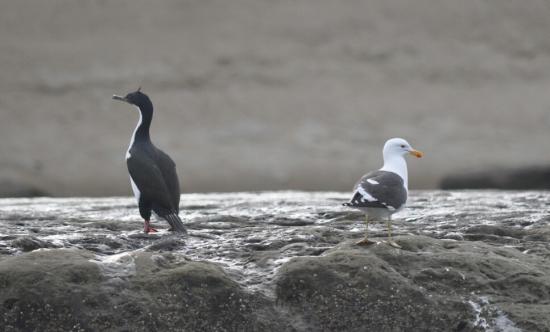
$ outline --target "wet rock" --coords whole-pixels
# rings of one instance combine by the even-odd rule
[[[511,248],[498,248],[480,242],[472,244],[414,236],[399,238],[398,242],[404,249],[398,250],[383,244],[362,248],[349,243],[345,243],[319,257],[302,257],[293,259],[282,267],[277,274],[276,289],[278,302],[289,306],[311,330],[348,331],[378,330],[383,331],[420,330],[433,331],[470,331],[481,328],[472,318],[478,314],[474,305],[484,299],[489,310],[480,314],[489,326],[497,326],[499,321],[506,321],[508,328],[516,328],[515,322],[528,310],[537,318],[529,321],[536,331],[550,328],[550,319],[542,314],[541,306],[550,310],[550,281],[547,277],[550,268],[538,266],[541,262]]]
[[[520,169],[494,169],[475,172],[464,174],[449,175],[443,178],[440,184],[440,189],[489,189],[534,190],[550,189],[550,167],[528,167]]]
[[[136,228],[137,225],[129,225],[126,223],[122,223],[118,221],[96,221],[98,222],[93,222],[92,225],[94,227],[105,229],[112,231],[128,231]]]
[[[25,252],[31,251],[42,248],[53,248],[58,247],[49,242],[41,240],[35,237],[29,236],[24,236],[16,239],[12,241],[12,246],[20,249]]]
[[[524,238],[525,241],[534,241],[546,243],[550,243],[550,227],[545,227],[547,228],[543,228],[533,231],[529,232]]]
[[[82,319],[82,313],[88,306],[87,301],[92,301],[97,304],[102,303],[106,294],[95,294],[95,290],[101,279],[99,268],[88,260],[91,256],[80,252],[64,250],[51,250],[53,251],[34,252],[5,259],[0,262],[0,307],[0,315],[6,331],[50,331],[63,329],[68,330],[88,327],[88,322]]]
[[[125,245],[123,239],[119,239],[102,235],[97,235],[95,236],[87,236],[79,237],[75,239],[69,240],[70,244],[75,247],[85,249],[94,252],[105,254],[113,254],[124,247],[129,250],[129,247]]]
[[[156,242],[150,246],[148,248],[149,251],[173,251],[185,246],[185,242],[183,238],[180,236],[176,235]]]
[[[277,282],[277,297],[280,302],[290,306],[293,312],[300,313],[303,319],[313,330],[346,331],[383,330],[432,330],[438,326],[446,326],[453,330],[467,322],[470,316],[469,307],[459,300],[450,301],[445,297],[434,296],[398,273],[391,265],[374,255],[362,255],[352,250],[339,250],[322,257],[295,259],[281,268]]]
[[[275,225],[284,226],[302,226],[311,225],[315,223],[313,220],[292,219],[286,218],[277,218],[270,222]]]
[[[489,225],[476,225],[465,230],[466,233],[473,234],[479,234],[494,235],[500,237],[507,237],[519,239],[523,237],[527,233],[524,229],[508,227]]]
[[[549,330],[550,258],[550,194],[546,192],[470,191],[411,191],[407,209],[395,215],[392,232],[402,248],[398,250],[382,242],[388,236],[385,223],[371,222],[368,235],[381,244],[363,248],[353,244],[365,234],[363,215],[340,206],[349,193],[301,193],[295,192],[208,194],[182,195],[185,205],[209,208],[181,212],[191,231],[187,237],[176,236],[160,226],[157,234],[144,234],[141,229],[142,221],[131,198],[76,198],[0,199],[0,220],[4,226],[0,239],[0,321],[6,331],[110,330],[115,331],[183,330],[240,331],[346,331],[383,330],[478,331],[486,329],[512,331],[517,328],[536,331]],[[64,249],[33,250],[53,245]],[[26,243],[32,252],[20,253]]]
[[[186,226],[192,228],[191,229],[204,227],[205,224],[211,229],[225,230],[228,229],[243,227],[249,222],[247,218],[238,217],[234,216],[226,216],[222,215],[220,216],[212,215],[197,218],[191,223],[186,223]]]
[[[157,256],[147,253],[136,254],[119,263],[121,271],[129,265],[133,266],[132,273],[118,275],[116,283],[111,282],[113,274],[106,274],[101,265],[107,264],[84,251],[70,250],[54,250],[45,252],[35,252],[6,259],[0,262],[0,316],[6,330],[19,331],[97,330],[166,331],[233,331],[256,330],[275,331],[288,330],[289,326],[265,296],[248,292],[225,274],[223,270],[214,264],[203,262],[180,262],[169,256]],[[111,266],[116,266],[118,262],[110,262]]]
[[[453,232],[449,232],[445,234],[444,234],[442,238],[447,239],[455,240],[460,241],[464,240],[464,238],[462,234],[461,233]]]

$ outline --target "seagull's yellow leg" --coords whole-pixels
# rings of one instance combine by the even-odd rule
[[[368,215],[365,215],[365,222],[366,226],[365,235],[364,239],[361,240],[356,243],[358,245],[363,245],[365,246],[377,243],[368,239],[368,223],[369,225],[368,219]]]
[[[393,247],[398,248],[403,248],[395,242],[393,241],[392,236],[392,232],[391,217],[387,219],[388,235],[388,244]]]

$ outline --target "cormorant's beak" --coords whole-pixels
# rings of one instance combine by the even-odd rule
[[[409,151],[409,155],[410,154],[418,158],[419,158],[423,157],[423,153],[420,151],[413,149]]]
[[[124,97],[116,95],[113,95],[112,99],[121,101],[128,102],[128,100]]]

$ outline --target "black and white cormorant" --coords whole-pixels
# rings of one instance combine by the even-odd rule
[[[129,93],[124,97],[114,95],[113,99],[126,102],[137,107],[140,113],[140,119],[134,131],[126,154],[126,158],[132,189],[137,200],[140,214],[144,220],[144,233],[157,232],[150,224],[150,219],[152,211],[167,221],[171,226],[170,230],[181,233],[186,233],[186,229],[178,215],[180,196],[179,182],[174,161],[165,153],[153,145],[150,138],[149,130],[153,115],[153,106],[150,98],[139,90]]]

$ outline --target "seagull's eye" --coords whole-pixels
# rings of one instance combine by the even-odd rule
[[[401,148],[405,148],[406,146],[405,145],[401,145]]]

